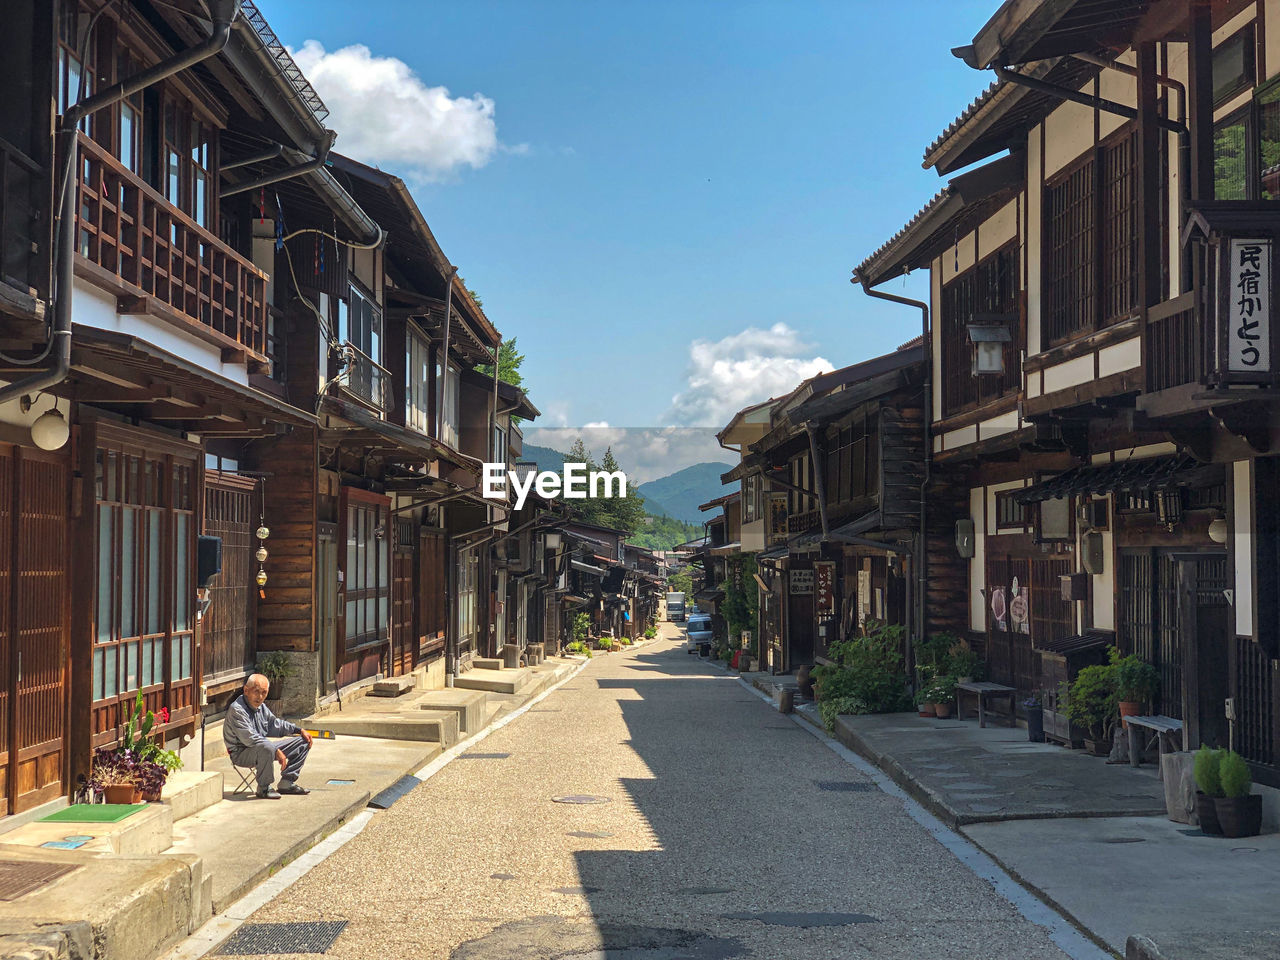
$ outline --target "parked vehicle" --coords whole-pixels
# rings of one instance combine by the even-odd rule
[[[682,622],[686,619],[685,596],[684,592],[669,592],[666,596],[667,605],[666,609],[667,613],[667,620],[674,622]]]
[[[709,642],[713,636],[711,614],[703,613],[693,613],[688,619],[687,634],[690,642]]]

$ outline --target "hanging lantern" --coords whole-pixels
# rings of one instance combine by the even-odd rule
[[[1154,496],[1154,504],[1157,521],[1170,530],[1182,519],[1183,511],[1181,489],[1175,489],[1157,490]]]
[[[256,576],[255,581],[259,587],[265,587],[268,579],[268,576],[265,570],[260,568]]]
[[[256,537],[260,540],[266,540],[270,534],[269,528],[262,524],[256,531]]]
[[[265,562],[268,557],[268,552],[264,546],[260,546],[255,553],[255,557],[258,562],[261,563]]]

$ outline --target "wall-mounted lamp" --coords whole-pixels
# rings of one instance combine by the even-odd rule
[[[1005,317],[998,315],[975,315],[972,322],[966,327],[969,340],[972,345],[972,372],[973,376],[990,375],[1002,375],[1005,371],[1005,344],[1011,343],[1013,339],[1010,327]]]
[[[561,534],[557,531],[547,531],[544,535],[544,545],[547,550],[552,551],[557,551],[561,545]]]
[[[1212,520],[1208,527],[1208,536],[1212,542],[1221,544],[1227,541],[1229,530],[1228,521],[1224,518],[1220,517]]]
[[[56,397],[53,406],[34,421],[31,427],[32,441],[37,448],[48,451],[60,449],[68,440],[70,431],[69,425],[63,415],[57,408]],[[32,398],[28,394],[20,398],[20,408],[24,414],[28,412],[33,404]]]

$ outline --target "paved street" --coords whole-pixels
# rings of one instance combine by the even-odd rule
[[[1062,958],[1049,936],[962,864],[884,792],[796,722],[779,714],[735,679],[689,656],[666,623],[663,640],[636,651],[597,657],[577,676],[370,822],[363,832],[252,917],[250,921],[349,920],[348,926],[326,956],[337,958],[395,957],[450,960],[674,960],[938,957]],[[551,802],[564,794],[608,797],[608,804],[578,805]]]

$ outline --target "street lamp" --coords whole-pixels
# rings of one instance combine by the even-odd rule
[[[966,327],[969,341],[972,345],[972,376],[993,375],[1002,375],[1005,371],[1005,344],[1012,342],[1013,338],[1005,317],[998,315],[975,315],[972,322]]]

